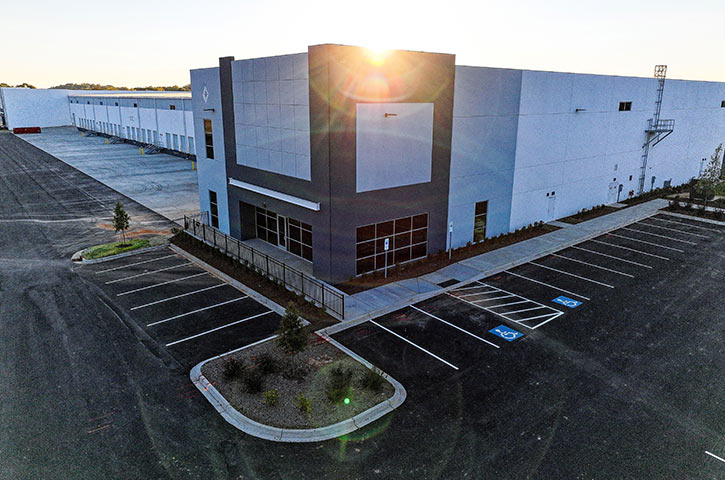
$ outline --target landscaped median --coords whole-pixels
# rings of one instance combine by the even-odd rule
[[[284,442],[312,442],[332,439],[356,430],[382,417],[403,403],[407,393],[401,384],[331,338],[320,335],[299,353],[290,354],[281,349],[276,336],[205,361],[194,367],[191,372],[191,380],[228,422],[248,434],[268,440]]]
[[[74,254],[72,259],[75,261],[97,261],[102,259],[107,260],[118,256],[139,250],[157,247],[168,242],[168,236],[164,235],[151,236],[153,237],[143,238],[139,237],[127,240],[126,242],[113,242],[90,247]]]

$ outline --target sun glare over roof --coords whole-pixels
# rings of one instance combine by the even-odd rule
[[[380,66],[384,63],[386,59],[392,52],[391,50],[385,47],[379,46],[369,46],[364,49],[370,61],[373,65]]]

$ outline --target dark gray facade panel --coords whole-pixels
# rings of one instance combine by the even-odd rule
[[[332,45],[323,45],[309,48],[309,65],[317,63],[320,55],[327,58],[328,71],[310,72],[310,104],[311,126],[319,127],[327,124],[329,142],[312,141],[312,165],[327,157],[330,174],[329,180],[331,205],[330,218],[331,271],[327,279],[334,281],[347,280],[355,275],[356,239],[356,227],[420,213],[429,213],[428,253],[435,253],[445,249],[448,202],[455,65],[455,55],[400,51],[393,52],[389,63],[378,66],[371,64],[362,48]],[[360,193],[356,192],[356,104],[363,101],[376,102],[434,102],[434,116],[431,182]],[[337,86],[350,86],[353,74],[358,79],[377,74],[390,79],[388,95],[377,97],[366,96],[365,85],[360,84],[357,91],[344,90]],[[327,102],[313,102],[312,94],[323,84],[329,85]],[[319,78],[326,72],[326,78]]]

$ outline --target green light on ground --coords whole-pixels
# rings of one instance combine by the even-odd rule
[[[344,400],[344,404],[347,405],[350,403],[350,399],[349,398],[345,398]]]

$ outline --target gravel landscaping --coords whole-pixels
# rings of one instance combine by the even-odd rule
[[[274,339],[255,346],[209,362],[202,367],[202,373],[237,411],[251,419],[270,426],[301,429],[324,427],[350,418],[392,397],[395,388],[386,380],[379,381],[379,390],[363,387],[363,382],[371,377],[369,369],[327,342],[313,340],[304,351],[292,356],[285,354]],[[350,389],[344,389],[339,401],[335,403],[329,399],[331,378],[340,370],[350,372]],[[259,374],[266,367],[275,372],[262,375],[262,386],[258,393],[249,393],[249,378]],[[224,373],[231,359],[244,365],[231,379]],[[304,409],[305,400],[309,402],[309,411]]]

